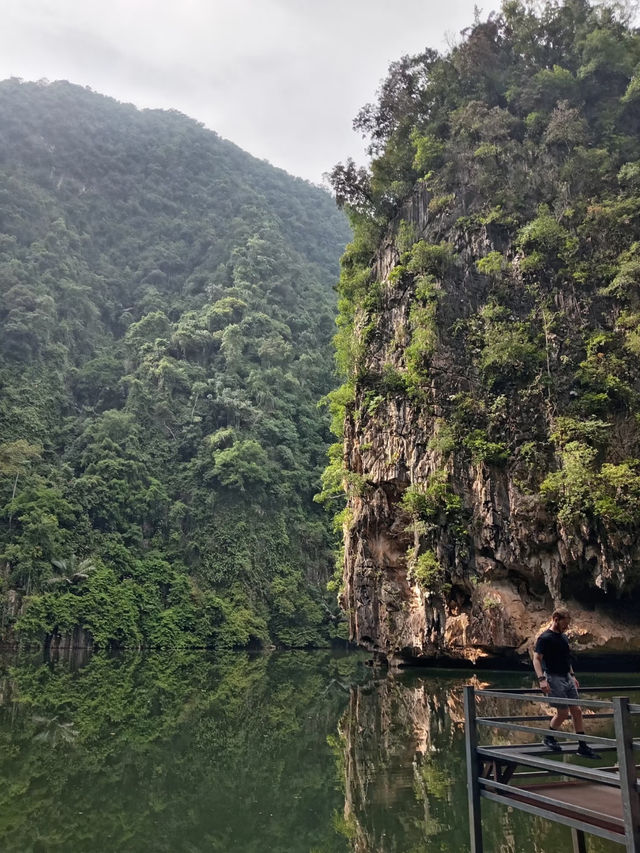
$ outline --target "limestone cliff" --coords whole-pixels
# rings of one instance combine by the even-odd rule
[[[472,347],[451,329],[476,313],[489,298],[490,282],[476,271],[474,261],[501,245],[489,228],[471,240],[462,228],[447,231],[457,259],[433,285],[438,300],[434,318],[436,342],[431,353],[428,380],[420,393],[387,387],[406,372],[412,308],[416,301],[416,277],[399,268],[399,250],[389,237],[376,259],[375,277],[382,285],[375,330],[369,334],[363,378],[356,385],[354,404],[346,419],[344,449],[347,470],[362,477],[358,494],[351,490],[349,521],[345,528],[344,606],[349,615],[352,639],[390,659],[449,656],[473,660],[489,654],[526,653],[555,603],[568,602],[575,615],[573,630],[579,649],[628,652],[640,649],[640,627],[634,617],[633,594],[619,602],[619,591],[635,592],[634,568],[640,562],[640,544],[634,531],[608,531],[603,524],[583,518],[564,523],[539,493],[540,474],[555,465],[557,455],[547,441],[557,419],[558,401],[551,399],[543,380],[523,388],[507,381],[499,394],[487,394],[473,360]],[[416,241],[431,241],[442,233],[442,218],[430,219],[427,190],[419,189],[398,220],[412,227]],[[427,522],[413,518],[403,497],[408,488],[425,492],[439,475],[441,488],[426,508]],[[427,589],[411,567],[425,550],[435,555],[439,570]],[[562,335],[555,331],[538,380],[564,358]],[[575,294],[555,293],[555,307],[578,317],[585,311]],[[622,414],[611,427],[619,434],[633,433],[634,424]],[[458,425],[462,446],[456,450],[449,423]],[[563,390],[570,402],[580,393],[569,386]],[[362,314],[361,325],[371,322],[371,315]],[[510,272],[518,278],[517,257]],[[473,441],[484,444],[475,455]],[[516,306],[509,322],[516,323]],[[612,600],[615,611],[606,612]]]
[[[348,614],[352,639],[391,661],[524,656],[556,603],[567,603],[574,612],[574,643],[582,651],[635,653],[640,649],[638,598],[640,590],[640,81],[640,36],[624,22],[579,0],[548,5],[538,13],[515,3],[469,30],[464,41],[445,57],[429,52],[394,63],[375,104],[365,108],[355,122],[371,139],[372,164],[368,171],[341,164],[331,173],[337,197],[351,213],[356,235],[343,260],[337,353],[347,381],[332,400],[343,425],[341,447],[332,454],[347,494],[342,602]]]

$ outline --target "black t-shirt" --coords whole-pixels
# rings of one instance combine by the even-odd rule
[[[548,674],[565,675],[571,671],[571,657],[568,639],[565,634],[548,629],[538,637],[535,647],[535,652],[543,655],[543,668]]]

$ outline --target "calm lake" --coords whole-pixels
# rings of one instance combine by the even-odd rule
[[[529,687],[532,679],[521,674],[421,669],[390,676],[370,669],[361,653],[298,652],[216,657],[197,652],[110,657],[96,654],[81,665],[42,663],[42,657],[3,659],[0,670],[0,848],[4,853],[182,851],[186,853],[332,853],[339,850],[360,853],[463,853],[468,850],[467,812],[461,688],[466,684]],[[482,814],[487,853],[553,853],[570,849],[570,830],[487,803]],[[637,678],[609,674],[584,678],[585,683],[637,683]],[[588,851],[618,851],[623,848],[590,837]],[[593,733],[609,734],[606,722]]]

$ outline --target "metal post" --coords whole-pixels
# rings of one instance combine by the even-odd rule
[[[640,853],[640,802],[638,792],[636,788],[637,776],[633,753],[631,722],[631,718],[628,707],[630,701],[625,697],[617,697],[613,699],[615,732],[620,778],[626,848],[627,853]]]
[[[573,848],[573,853],[587,853],[586,839],[584,831],[572,828],[571,832],[572,836]]]
[[[464,690],[465,734],[469,820],[470,836],[470,853],[483,853],[479,776],[479,764],[477,750],[476,716],[475,697],[475,690],[473,686],[466,686]]]

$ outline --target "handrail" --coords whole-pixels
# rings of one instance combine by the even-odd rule
[[[510,760],[514,763],[545,770],[555,774],[603,784],[612,787],[620,788],[620,778],[619,773],[605,773],[595,768],[584,767],[576,764],[562,763],[554,760],[537,757],[506,749],[498,750],[493,750],[489,747],[480,746],[476,748],[479,756],[501,761]]]
[[[516,724],[509,722],[495,722],[482,717],[476,717],[476,723],[484,726],[541,735],[542,734],[548,735],[550,730],[540,727],[528,726]],[[605,745],[615,745],[615,738],[611,738],[584,734],[578,734],[554,729],[553,734],[569,740],[573,740],[578,741],[583,740]],[[634,741],[634,747],[640,749],[640,741]]]
[[[582,707],[593,708],[611,708],[613,704],[609,701],[603,700],[568,699],[559,697],[526,693],[519,694],[501,691],[487,690],[479,690],[475,692],[477,696],[507,699],[523,700],[545,704],[573,706],[578,705]],[[628,709],[630,713],[640,713],[640,704],[629,704]]]
[[[516,802],[513,797],[492,793],[489,789],[481,792],[481,797],[509,807],[515,807],[532,815],[549,819],[554,819],[555,815],[544,808],[523,802]],[[617,843],[621,843],[621,834],[587,822],[583,820],[567,817],[562,817],[563,824],[581,832],[586,832]],[[471,853],[482,853],[482,846],[473,848]],[[574,846],[574,850],[581,848]]]
[[[640,714],[640,704],[630,704],[628,698],[618,695],[610,701],[553,697],[529,690],[477,689],[470,685],[464,688],[465,728],[471,853],[483,853],[480,801],[486,798],[572,827],[574,851],[585,849],[584,832],[616,840],[625,846],[627,853],[640,853],[640,784],[633,754],[640,746],[640,739],[632,739],[632,714]],[[520,732],[540,738],[548,729],[523,723],[549,720],[548,716],[533,715],[481,717],[477,715],[476,700],[480,696],[558,706],[577,706],[599,710],[587,719],[613,717],[615,738],[554,730],[553,735],[570,742],[587,741],[603,752],[616,752],[618,766],[615,770],[589,767],[556,759],[576,754],[575,748],[561,749],[560,754],[551,759],[543,743],[480,745],[477,740],[477,725],[499,730]],[[587,784],[584,792],[598,792],[598,785],[613,789],[609,797],[622,799],[622,820],[609,813],[611,808],[597,794],[590,809],[587,798],[572,802],[552,794],[518,787],[515,778],[537,774],[569,780],[557,783],[562,791],[575,779]],[[608,686],[606,693],[634,692],[640,689],[630,685],[622,688]],[[530,774],[514,773],[519,766],[530,769]],[[605,689],[593,687],[582,692],[599,693]],[[613,827],[620,828],[619,833],[612,833]],[[596,810],[607,807],[607,814]]]
[[[529,743],[517,744],[513,743],[511,744],[487,744],[486,747],[495,750],[505,750],[516,749],[519,753],[537,755],[542,749],[542,754],[549,754],[549,748],[539,743]],[[600,751],[617,751],[617,744],[599,746]],[[564,754],[570,754],[568,751]]]
[[[549,714],[545,715],[523,715],[501,716],[484,716],[483,719],[488,721],[503,722],[508,722],[514,719],[516,719],[527,722],[544,721],[549,721]],[[613,719],[614,715],[612,711],[605,713],[597,713],[589,714],[586,718],[590,721],[597,719]]]
[[[498,722],[491,718],[476,717],[476,723],[488,727],[508,730],[519,731],[527,733],[548,735],[550,732],[555,737],[559,737],[575,741],[588,741],[608,747],[616,748],[616,742],[615,738],[591,735],[583,733],[579,734],[561,730],[555,730],[550,731],[548,728],[520,725],[510,721],[522,718],[515,716],[507,720]],[[633,749],[640,751],[640,739],[631,739],[630,744]],[[517,746],[528,746],[529,744],[520,744]],[[549,720],[549,716],[543,719]],[[588,719],[592,719],[591,715]]]
[[[609,685],[603,686],[586,686],[580,685],[580,693],[587,693],[616,692],[640,692],[640,685],[629,685],[613,686]],[[509,693],[519,693],[526,694],[537,688],[491,688],[491,692],[498,693],[506,692]],[[475,691],[477,695],[484,693],[484,689],[480,688]]]

